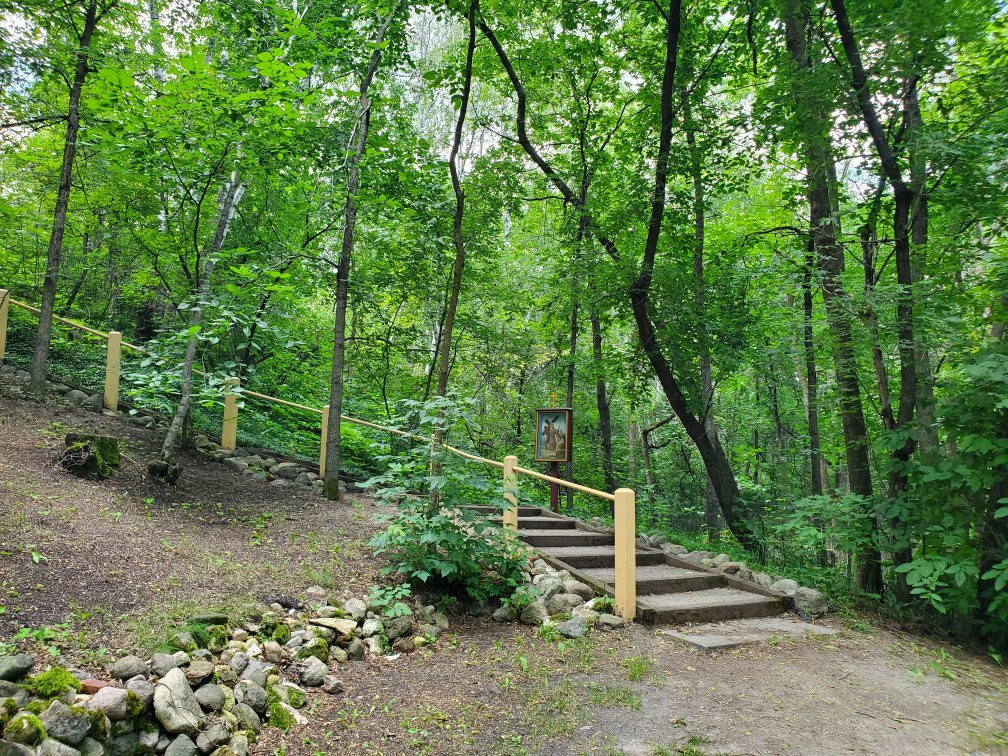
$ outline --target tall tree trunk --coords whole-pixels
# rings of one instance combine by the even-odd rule
[[[717,432],[713,415],[713,386],[709,338],[707,334],[704,269],[705,237],[705,198],[700,150],[695,140],[695,129],[690,104],[689,93],[684,93],[682,100],[684,126],[690,161],[690,169],[694,192],[693,203],[694,227],[693,269],[694,277],[694,314],[697,320],[697,333],[703,425],[708,436],[713,439]],[[709,541],[716,544],[720,539],[720,526],[718,502],[711,479],[707,475],[704,497],[705,522]]]
[[[592,334],[592,350],[596,382],[596,399],[599,416],[603,472],[607,491],[611,493],[615,490],[615,482],[612,453],[612,426],[610,408],[610,399],[607,394],[607,388],[602,360],[602,336],[596,289],[591,275],[589,279],[590,307],[590,318]]]
[[[48,248],[46,269],[43,285],[37,336],[31,365],[30,390],[39,395],[45,395],[48,361],[58,280],[63,254],[63,241],[70,195],[72,174],[80,122],[80,99],[83,86],[89,69],[90,43],[98,21],[97,0],[89,0],[85,14],[83,29],[80,36],[74,77],[69,92],[67,123],[52,230]]]
[[[795,95],[803,109],[805,156],[810,212],[811,237],[822,273],[822,289],[831,333],[846,453],[850,491],[864,498],[864,518],[874,520],[868,437],[861,401],[853,343],[853,330],[849,312],[850,306],[841,278],[844,265],[842,244],[838,244],[831,204],[829,180],[833,163],[828,118],[808,92],[806,83],[797,85]],[[785,15],[786,45],[793,61],[800,72],[811,72],[814,67],[807,48],[811,27],[811,9],[807,0],[788,0]],[[874,593],[882,593],[881,556],[876,547],[865,544],[858,555],[858,583],[862,589]]]
[[[203,264],[197,288],[197,300],[203,302],[209,295],[213,271],[238,204],[245,190],[244,185],[239,183],[237,170],[231,176],[228,184],[221,188],[218,198],[218,215],[214,234],[211,240],[209,247],[203,255]],[[192,309],[189,326],[196,329],[189,339],[183,361],[180,399],[166,434],[161,451],[162,460],[169,460],[179,436],[188,418],[191,401],[193,379],[193,365],[196,357],[198,342],[198,331],[203,321],[204,309],[202,305]]]
[[[566,407],[573,409],[576,371],[576,356],[578,336],[578,304],[577,277],[573,274],[577,267],[579,257],[576,253],[570,282],[571,304],[569,350],[570,354],[566,374]],[[573,481],[574,464],[573,459],[569,459],[565,466],[565,480]],[[574,490],[567,487],[566,491],[567,511],[572,511]],[[575,250],[579,252],[583,237],[583,223],[579,222],[578,236],[576,241]]]
[[[356,196],[359,189],[360,177],[359,164],[366,147],[370,118],[371,103],[368,92],[381,58],[384,37],[403,2],[399,0],[390,13],[376,37],[370,63],[360,85],[358,103],[360,110],[357,141],[348,165],[347,193],[344,211],[344,230],[338,267],[334,332],[334,344],[330,388],[330,411],[327,430],[326,467],[323,490],[325,496],[332,500],[340,500],[339,484],[342,404],[343,400],[343,375],[345,358],[346,316],[350,268],[353,249],[357,209]]]

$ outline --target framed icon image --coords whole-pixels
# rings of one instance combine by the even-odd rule
[[[547,408],[536,410],[536,433],[535,462],[568,462],[571,457],[572,427],[572,410],[568,408]]]

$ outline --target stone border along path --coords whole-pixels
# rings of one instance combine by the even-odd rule
[[[352,598],[340,606],[329,605],[326,590],[313,585],[306,593],[310,610],[299,611],[274,604],[258,621],[235,625],[224,613],[193,616],[187,628],[171,636],[172,653],[156,653],[147,661],[131,654],[115,661],[106,680],[96,679],[83,671],[54,666],[30,677],[35,660],[27,654],[0,656],[0,756],[137,756],[141,754],[244,756],[265,722],[283,730],[309,721],[298,711],[308,702],[307,688],[320,688],[331,695],[343,692],[343,682],[330,671],[330,664],[363,660],[367,654],[406,653],[435,642],[448,625],[447,617],[432,606],[418,607],[413,615],[382,619],[362,599]]]
[[[809,617],[825,613],[829,609],[825,596],[814,589],[802,587],[790,579],[774,579],[766,573],[754,573],[741,562],[733,562],[727,554],[714,555],[706,551],[691,552],[661,536],[640,535],[637,540],[637,619],[649,624],[676,625],[778,615],[794,606],[800,614]],[[598,519],[586,523],[537,507],[518,507],[518,537],[534,548],[549,562],[600,593],[613,595],[614,563],[613,533]],[[550,601],[550,592],[539,590],[541,601]],[[493,508],[475,506],[474,510],[493,514]]]

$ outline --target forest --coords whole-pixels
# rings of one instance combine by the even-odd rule
[[[1008,318],[1008,11],[995,0],[756,1],[424,0],[0,0],[0,289],[42,310],[39,318],[11,308],[6,360],[31,369],[33,390],[44,393],[47,372],[97,386],[104,374],[104,344],[72,334],[53,315],[122,334],[147,352],[122,361],[128,399],[173,418],[162,450],[165,458],[195,430],[219,432],[225,382],[315,407],[331,405],[325,492],[336,500],[340,472],[363,479],[380,473],[389,438],[338,421],[341,413],[385,425],[452,406],[451,443],[496,460],[510,453],[531,464],[536,407],[573,408],[573,459],[562,475],[608,492],[625,485],[637,491],[638,529],[745,554],[753,564],[785,564],[839,599],[981,643],[996,657],[1008,641]],[[319,417],[242,398],[241,442],[309,459],[319,455]],[[605,505],[568,493],[560,510],[607,518]]]

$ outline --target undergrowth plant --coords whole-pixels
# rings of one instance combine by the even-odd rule
[[[482,602],[511,596],[522,583],[528,559],[527,551],[485,515],[468,507],[474,504],[489,505],[491,514],[501,515],[507,505],[501,484],[490,480],[474,463],[461,459],[433,441],[439,435],[447,442],[453,430],[467,429],[476,436],[478,429],[472,404],[453,397],[437,397],[426,402],[403,401],[397,426],[414,434],[392,450],[384,460],[387,471],[367,482],[378,498],[396,505],[396,513],[377,518],[386,528],[369,541],[375,553],[390,560],[384,571],[413,585],[420,584]]]

